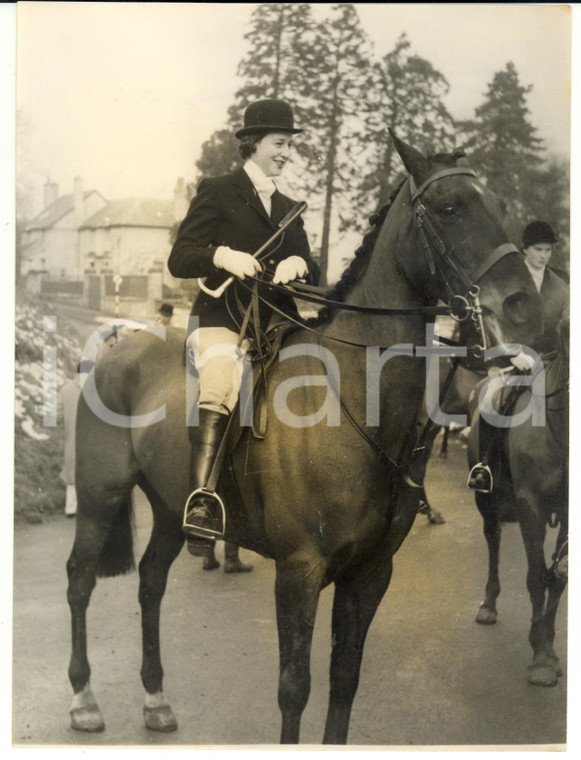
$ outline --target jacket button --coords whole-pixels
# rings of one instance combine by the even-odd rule
[[[274,259],[270,259],[269,262],[269,264],[273,265],[275,262],[275,260]]]

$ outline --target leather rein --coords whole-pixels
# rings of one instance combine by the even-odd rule
[[[479,296],[480,289],[477,283],[501,258],[510,253],[518,253],[518,249],[511,243],[504,243],[494,248],[470,273],[454,258],[451,251],[436,229],[422,200],[423,193],[434,182],[453,175],[465,175],[477,178],[476,174],[470,167],[452,167],[437,172],[426,180],[417,189],[414,180],[410,175],[411,203],[431,276],[440,275],[448,296],[448,305],[401,308],[378,307],[344,303],[327,298],[325,289],[294,282],[289,285],[276,285],[269,281],[267,287],[328,308],[378,315],[421,316],[449,315],[460,324],[471,318],[481,342],[467,347],[476,358],[482,358],[487,347],[487,342]],[[367,345],[329,336],[311,328],[305,321],[291,317],[275,306],[266,298],[255,293],[254,302],[258,299],[268,305],[272,310],[301,327],[326,339],[346,345],[363,348]],[[453,273],[462,284],[466,295],[456,294],[447,276],[447,271]],[[257,285],[265,282],[262,278],[248,277],[254,284],[250,286],[240,279],[238,283],[254,293]],[[456,347],[462,344],[439,336],[438,341]]]
[[[467,175],[477,178],[475,172],[467,167],[456,167],[443,170],[430,177],[418,189],[410,175],[410,183],[414,213],[431,276],[439,274],[448,294],[448,305],[441,307],[392,308],[361,306],[331,300],[321,294],[325,290],[294,282],[290,287],[268,283],[269,287],[308,301],[332,308],[372,314],[429,316],[450,315],[460,323],[471,317],[482,343],[469,347],[477,358],[482,357],[487,345],[477,282],[496,262],[509,253],[518,252],[515,246],[509,243],[504,243],[492,250],[480,264],[470,273],[456,260],[432,223],[427,210],[422,201],[422,196],[427,187],[437,180],[454,175]],[[263,279],[251,277],[254,283],[250,286],[240,279],[239,284],[252,292],[251,301],[247,308],[241,328],[239,346],[242,341],[250,320],[250,313],[254,313],[253,324],[257,345],[260,341],[258,319],[258,302],[262,301],[277,313],[298,326],[315,334],[322,340],[326,340],[364,349],[367,345],[323,334],[309,326],[305,321],[286,314],[267,299],[258,294],[258,284],[264,283]],[[385,463],[400,472],[402,467],[374,441],[351,414],[340,394],[338,394],[343,411],[354,429]],[[455,294],[445,273],[446,268],[456,275],[465,288],[466,296]],[[440,404],[451,384],[459,362],[458,356],[453,361],[440,393]],[[424,449],[427,433],[433,424],[429,418],[411,455]],[[261,420],[260,429],[254,431],[256,437],[263,438],[266,432],[266,420]],[[459,342],[438,336],[437,341],[459,347]],[[265,356],[261,346],[257,346],[258,358],[263,368]],[[261,373],[261,380],[266,391],[266,376],[264,368]]]

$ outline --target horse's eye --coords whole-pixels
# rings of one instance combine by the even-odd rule
[[[447,217],[453,217],[456,213],[455,207],[451,204],[443,204],[438,207],[437,211],[441,215]]]

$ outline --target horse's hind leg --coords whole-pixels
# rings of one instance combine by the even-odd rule
[[[352,704],[358,687],[360,668],[366,634],[377,609],[388,587],[392,572],[392,557],[390,556],[380,561],[370,562],[358,570],[357,574],[350,577],[344,577],[335,581],[335,591],[332,620],[333,644],[331,663],[331,685],[329,706],[323,742],[327,744],[346,744]]]
[[[86,438],[77,451],[77,486],[78,505],[75,540],[67,565],[68,583],[67,598],[71,613],[72,633],[72,650],[68,673],[74,694],[70,711],[72,728],[93,732],[103,730],[104,722],[90,687],[90,668],[87,655],[86,613],[97,575],[112,576],[128,572],[133,568],[131,520],[132,513],[131,492],[137,475],[127,431],[107,428],[95,418],[86,419],[87,409],[80,404],[77,427]]]
[[[483,517],[483,528],[488,550],[488,575],[484,601],[480,604],[476,618],[477,623],[488,625],[497,623],[497,614],[496,601],[500,593],[499,562],[501,527],[497,511],[493,504],[489,495],[475,493],[477,506]]]
[[[278,700],[282,716],[281,744],[299,743],[301,716],[307,702],[310,691],[310,656],[313,631],[321,586],[326,567],[324,560],[315,552],[302,551],[277,561],[275,591],[280,657],[280,666]]]
[[[86,613],[98,573],[104,575],[114,575],[118,572],[107,572],[107,567],[102,567],[103,553],[111,537],[115,535],[116,548],[125,555],[114,558],[120,573],[132,567],[131,535],[129,522],[131,514],[131,493],[121,493],[114,497],[109,495],[102,512],[89,515],[84,512],[86,505],[81,491],[78,502],[76,537],[67,565],[68,583],[67,598],[71,613],[72,631],[72,650],[68,674],[74,693],[70,711],[72,728],[93,732],[103,730],[104,722],[90,687],[90,668],[87,655]],[[129,534],[129,544],[125,541]]]
[[[162,690],[163,673],[160,651],[160,611],[161,603],[166,587],[169,568],[179,553],[184,543],[184,535],[181,530],[181,515],[173,514],[153,489],[144,483],[140,483],[149,499],[153,509],[154,521],[150,541],[139,565],[140,582],[139,591],[139,600],[142,612],[142,636],[143,654],[141,676],[145,691],[144,721],[147,729],[166,732],[177,730],[177,721],[170,706],[165,699]]]

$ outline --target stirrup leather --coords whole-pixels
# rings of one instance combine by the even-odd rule
[[[494,484],[494,480],[492,472],[489,466],[480,462],[472,467],[468,475],[466,486],[477,492],[488,494],[492,493]],[[489,478],[490,484],[490,488],[475,488],[470,486],[470,482],[473,477],[476,470],[482,470],[486,472]]]
[[[186,534],[200,537],[216,539],[223,539],[226,527],[226,512],[224,504],[217,492],[209,490],[204,486],[193,491],[189,496],[186,502],[183,517],[182,529]],[[213,519],[213,523],[214,527],[198,527],[187,522],[187,518],[191,503],[199,497],[211,498],[219,507],[219,519]],[[216,524],[221,524],[221,531]]]

